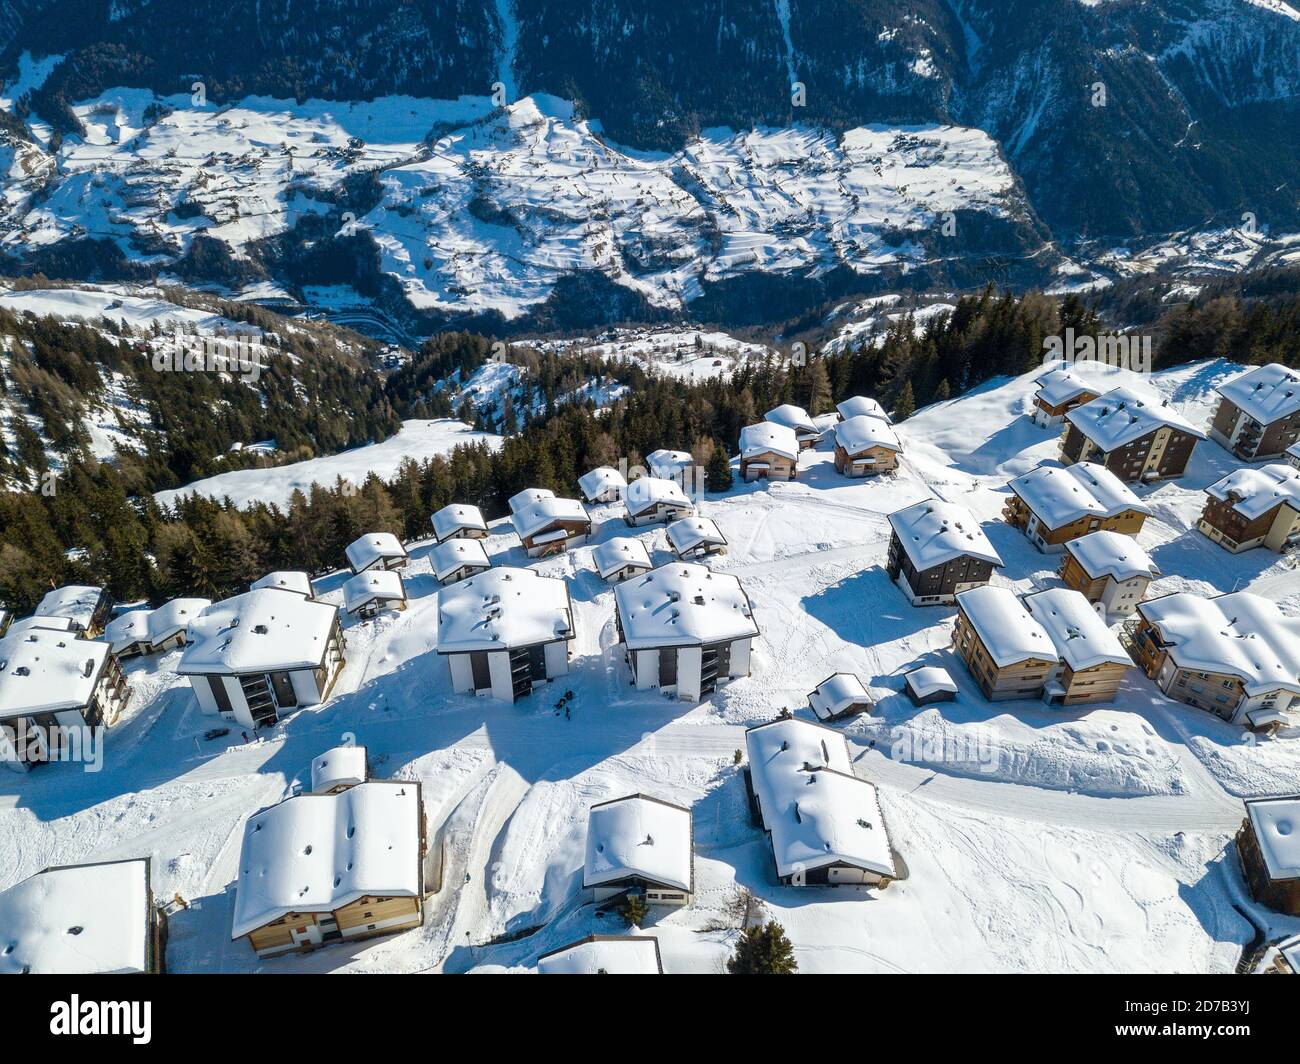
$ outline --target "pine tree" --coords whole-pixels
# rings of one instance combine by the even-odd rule
[[[832,394],[830,378],[823,360],[817,359],[810,364],[807,375],[808,399],[807,411],[810,415],[815,416],[830,410]]]
[[[798,967],[793,954],[793,948],[782,927],[774,921],[769,921],[765,925],[748,928],[743,931],[735,952],[726,964],[729,974],[794,974]]]
[[[945,377],[939,383],[935,390],[933,397],[933,401],[938,402],[949,400],[951,393],[950,385]]]
[[[643,896],[635,894],[629,894],[625,900],[621,913],[630,926],[641,926],[648,915],[648,908]]]
[[[916,409],[916,403],[912,383],[908,379],[895,404],[894,413],[895,420],[902,421],[912,416]]]
[[[705,474],[706,487],[709,492],[727,492],[732,487],[734,480],[726,450],[722,447],[716,447],[710,457],[707,464]]]

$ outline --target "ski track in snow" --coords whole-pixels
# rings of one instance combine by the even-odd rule
[[[154,857],[159,897],[181,894],[191,905],[173,916],[169,964],[174,971],[460,971],[530,969],[539,954],[591,933],[623,933],[618,914],[599,915],[580,889],[586,813],[590,803],[639,791],[693,806],[698,900],[690,909],[650,916],[668,971],[720,971],[735,935],[716,926],[734,885],[752,888],[789,932],[803,971],[1230,971],[1252,930],[1232,906],[1245,896],[1229,843],[1243,813],[1238,795],[1290,790],[1300,765],[1300,737],[1243,745],[1239,730],[1163,698],[1145,678],[1131,672],[1115,705],[1064,712],[1033,702],[985,703],[948,647],[953,609],[913,609],[883,573],[889,512],[934,493],[973,508],[1007,563],[995,581],[1019,589],[1053,582],[1058,557],[1042,555],[999,518],[1007,478],[1054,454],[1057,435],[1024,419],[1033,385],[1029,377],[988,383],[961,398],[923,410],[898,427],[908,454],[897,474],[851,482],[834,473],[828,441],[803,457],[799,482],[737,487],[701,505],[727,535],[731,551],[711,564],[743,580],[761,630],[751,674],[696,707],[633,689],[614,649],[612,594],[592,572],[589,546],[532,565],[570,581],[578,633],[571,675],[515,706],[455,696],[435,648],[436,592],[424,543],[412,546],[408,611],[346,626],[348,662],[328,704],[298,711],[257,741],[200,739],[211,721],[199,713],[171,655],[126,664],[136,696],[126,719],[110,730],[103,772],[86,774],[64,764],[0,780],[0,888],[48,865],[147,853]],[[443,847],[443,879],[419,930],[262,963],[228,933],[243,820],[303,780],[312,757],[350,732],[368,748],[375,775],[422,781],[432,839]],[[788,707],[807,717],[806,692],[836,669],[859,672],[878,702],[874,713],[842,724],[859,775],[878,785],[883,813],[909,875],[884,891],[787,889],[772,882],[770,845],[750,824],[742,780],[731,754],[744,746],[744,728]],[[1155,590],[1227,590],[1239,584],[1300,607],[1294,571],[1263,551],[1232,557],[1190,531],[1204,486],[1237,463],[1213,443],[1203,443],[1183,481],[1138,489],[1158,511],[1139,537],[1165,573]],[[1228,362],[1180,367],[1151,381],[1187,416],[1206,421],[1212,384],[1235,370]],[[921,661],[946,664],[962,689],[956,702],[916,708],[900,694],[901,672]],[[926,741],[992,740],[991,771],[924,753]],[[635,533],[658,564],[669,560],[662,528],[629,531],[609,508],[597,508],[596,540]],[[487,546],[496,563],[525,563],[507,524],[497,523]],[[898,734],[918,741],[920,761],[889,756]],[[341,573],[316,582],[325,601],[340,601]],[[574,691],[572,720],[553,709],[563,689]],[[1280,933],[1300,922],[1256,911]]]

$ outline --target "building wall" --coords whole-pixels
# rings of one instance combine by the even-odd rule
[[[881,445],[850,455],[838,442],[835,447],[834,460],[835,468],[843,475],[856,477],[861,476],[871,476],[897,469],[898,464],[898,453]]]
[[[988,700],[1032,699],[1041,697],[1044,685],[1056,673],[1059,663],[1055,660],[1033,659],[1004,666],[997,665],[993,660],[979,634],[959,606],[957,620],[954,628],[953,645]]]
[[[1237,847],[1250,893],[1255,900],[1279,912],[1300,916],[1300,879],[1286,880],[1272,880],[1251,823],[1247,816],[1236,837]]]
[[[1113,702],[1129,666],[1119,664],[1108,663],[1075,672],[1067,665],[1063,666],[1059,682],[1067,690],[1062,704],[1071,705]]]
[[[1079,591],[1092,603],[1102,605],[1106,618],[1130,616],[1144,597],[1150,582],[1150,577],[1143,575],[1118,582],[1111,576],[1092,579],[1072,555],[1066,554],[1060,570],[1060,575],[1066,586]]]
[[[887,562],[887,571],[915,606],[953,604],[956,593],[988,583],[994,567],[990,561],[963,555],[943,565],[920,572],[916,570],[898,538],[897,533],[892,531]]]
[[[769,451],[747,458],[742,457],[740,466],[742,478],[746,480],[769,479],[794,480],[797,474],[797,462],[784,455]],[[765,465],[768,468],[750,468],[756,464]]]

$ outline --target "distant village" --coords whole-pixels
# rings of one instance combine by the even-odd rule
[[[1226,552],[1287,551],[1300,545],[1300,374],[1273,363],[1222,383],[1211,424],[1195,425],[1165,403],[1127,386],[1099,393],[1067,366],[1042,373],[1028,418],[1061,432],[1059,457],[1008,481],[1003,518],[1040,552],[1060,557],[1056,585],[1018,594],[995,579],[1004,561],[969,508],[934,496],[892,512],[883,566],[904,609],[955,608],[947,665],[918,660],[897,683],[917,706],[951,701],[965,685],[987,701],[1036,700],[1051,708],[1105,705],[1136,675],[1191,711],[1211,714],[1261,741],[1300,722],[1300,620],[1252,592],[1147,595],[1161,571],[1135,538],[1152,512],[1133,486],[1182,477],[1197,447],[1221,447],[1248,464],[1207,487],[1197,531]],[[578,651],[572,587],[526,564],[592,544],[591,565],[611,590],[620,681],[694,705],[751,671],[751,657],[763,638],[742,579],[716,566],[731,546],[716,523],[697,510],[694,456],[663,448],[645,456],[645,474],[630,480],[613,466],[591,469],[564,499],[541,487],[511,497],[509,523],[523,553],[512,561],[487,550],[493,532],[477,506],[455,502],[431,514],[427,552],[438,587],[436,648],[455,696],[516,702],[562,692]],[[213,726],[255,735],[298,709],[327,703],[348,656],[348,627],[409,606],[405,571],[414,545],[375,531],[348,545],[342,607],[319,600],[307,572],[273,571],[224,601],[180,597],[153,609],[121,607],[100,587],[52,588],[29,618],[0,615],[0,761],[17,772],[58,772],[88,729],[104,729],[107,744],[133,696],[124,660],[179,650],[174,667]],[[309,785],[244,821],[230,938],[263,959],[420,927],[429,898],[446,889],[419,782],[376,777],[364,745],[322,749],[309,766]],[[873,711],[880,678],[837,671],[808,692],[806,715],[773,705],[772,718],[748,727],[736,758],[743,771],[752,827],[771,845],[771,881],[791,887],[882,891],[906,874],[871,781],[858,774],[839,723]],[[167,922],[178,901],[156,897],[148,856],[49,868],[0,893],[0,972],[160,972],[166,970]],[[589,806],[581,888],[590,904],[636,916],[650,907],[691,906],[695,895],[693,810],[650,793],[633,793]],[[785,404],[740,431],[733,462],[741,481],[797,481],[804,452],[830,446],[839,478],[881,478],[896,470],[905,445],[888,412],[870,396],[851,396],[822,416]],[[1262,905],[1300,917],[1299,792],[1246,800],[1236,847],[1249,891]],[[596,935],[535,958],[542,974],[665,972],[654,934]],[[1268,946],[1270,971],[1300,973],[1300,936]],[[641,532],[662,528],[672,559],[656,564]]]

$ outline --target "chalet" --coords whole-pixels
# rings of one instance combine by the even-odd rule
[[[527,488],[510,497],[508,504],[511,513],[515,514],[536,503],[557,497],[553,491],[543,488]]]
[[[71,628],[88,639],[93,639],[102,633],[111,613],[112,599],[102,587],[71,585],[52,590],[46,594],[34,612],[34,617],[66,619],[71,622]]]
[[[626,523],[633,527],[664,521],[671,521],[693,515],[696,509],[680,486],[675,481],[652,477],[640,477],[629,484],[625,497]]]
[[[864,713],[869,713],[874,707],[874,703],[857,674],[840,672],[833,674],[821,682],[808,696],[809,706],[820,721],[833,721]]]
[[[1023,596],[1023,606],[1046,633],[1054,647],[1059,664],[1055,672],[1044,685],[1044,698],[1048,705],[1074,705],[1112,702],[1133,662],[1115,634],[1098,615],[1085,597],[1077,591],[1064,588],[1052,588]]]
[[[393,570],[405,567],[409,561],[408,553],[396,536],[387,532],[376,532],[361,536],[346,547],[345,552],[349,564],[353,572],[357,574],[372,570]]]
[[[1065,466],[1041,465],[1008,483],[1011,493],[1004,507],[1004,517],[1008,523],[1022,530],[1030,541],[1043,553],[1060,552],[1068,541],[1100,529],[1110,530],[1132,536],[1137,535],[1151,511],[1110,469],[1088,462]]]
[[[310,769],[311,794],[335,794],[368,781],[369,775],[366,747],[353,744],[337,746],[313,758]]]
[[[584,543],[590,534],[592,525],[591,518],[582,502],[578,500],[557,498],[553,496],[523,506],[512,514],[511,521],[528,557],[544,557],[562,553],[569,548]]]
[[[81,638],[81,633],[68,618],[48,617],[27,617],[12,622],[6,633],[9,636],[19,636],[35,631],[60,632],[74,638]]]
[[[936,666],[924,666],[905,673],[904,679],[904,689],[910,700],[917,706],[933,703],[951,701],[955,699],[959,689],[946,669]]]
[[[574,975],[623,975],[663,974],[662,962],[656,936],[608,935],[592,935],[579,941],[538,956],[537,967],[539,974]]]
[[[673,481],[684,488],[695,482],[695,459],[690,452],[659,449],[646,456],[646,465],[652,477]]]
[[[452,538],[436,544],[431,550],[429,556],[435,577],[442,586],[450,585],[491,568],[491,563],[481,540],[470,538]]]
[[[401,574],[397,570],[373,569],[358,573],[343,584],[344,611],[361,619],[372,618],[385,609],[404,611],[407,605],[407,598]]]
[[[1251,895],[1258,902],[1280,912],[1300,917],[1300,795],[1246,799],[1246,816],[1236,838],[1238,851]]]
[[[101,638],[110,645],[113,652],[119,659],[155,653],[183,646],[187,643],[189,622],[212,603],[207,599],[175,599],[153,610],[132,610],[118,616],[108,623]]]
[[[958,593],[988,583],[994,569],[1004,564],[970,511],[955,504],[929,499],[889,514],[892,531],[886,570],[915,606],[953,604]]]
[[[481,539],[487,538],[489,534],[487,525],[479,508],[472,505],[455,503],[444,507],[432,515],[431,519],[435,540],[439,543],[458,538]]]
[[[346,660],[337,607],[265,587],[211,605],[190,623],[190,642],[176,667],[177,674],[188,676],[200,710],[250,728],[275,725],[285,710],[323,703]]]
[[[1300,371],[1274,363],[1254,368],[1215,388],[1221,398],[1210,427],[1210,436],[1245,462],[1280,457],[1300,440]]]
[[[690,904],[694,891],[693,831],[691,810],[653,797],[639,794],[591,805],[589,813],[583,883],[584,890],[591,890],[597,904],[630,895],[640,896],[646,904],[678,907]]]
[[[310,577],[305,571],[273,571],[251,584],[249,590],[254,591],[265,589],[280,590],[299,595],[308,600],[314,600],[315,596]]]
[[[74,753],[86,727],[103,727],[113,724],[127,706],[132,692],[117,660],[106,643],[78,638],[71,633],[30,627],[11,632],[0,641],[0,763],[22,772],[33,764],[59,759],[67,749]]]
[[[902,445],[892,426],[887,422],[873,416],[859,415],[837,423],[834,428],[835,445],[834,462],[836,470],[845,476],[854,477],[871,476],[896,469]]]
[[[754,823],[767,832],[772,846],[777,879],[790,886],[887,885],[897,877],[892,849],[874,785],[855,776],[845,736],[826,726],[786,716],[746,729],[748,761],[745,773]]]
[[[1145,550],[1131,537],[1116,532],[1100,530],[1067,542],[1059,574],[1067,587],[1082,593],[1105,619],[1129,617],[1144,598],[1150,582],[1160,575],[1160,571]]]
[[[611,467],[598,467],[581,476],[578,482],[580,489],[588,503],[597,504],[618,502],[622,498],[627,486],[627,481],[620,471]]]
[[[1078,406],[1091,401],[1099,396],[1099,391],[1068,369],[1055,369],[1038,378],[1038,386],[1033,398],[1032,420],[1037,424],[1047,427],[1059,425],[1063,422],[1066,413]]]
[[[674,690],[678,699],[695,702],[711,695],[720,683],[749,674],[752,642],[759,633],[748,598],[735,575],[715,573],[702,565],[674,562],[622,583],[615,588],[616,624],[636,688]]]
[[[813,448],[823,434],[804,408],[790,404],[783,404],[768,411],[764,416],[766,422],[789,428],[793,431],[800,449]]]
[[[1212,713],[1231,724],[1272,731],[1295,720],[1291,711],[1300,699],[1300,619],[1283,615],[1275,603],[1244,591],[1205,598],[1182,591],[1137,604],[1138,617],[1125,625],[1135,660],[1167,696]]]
[[[448,660],[454,691],[513,701],[530,694],[536,687],[567,673],[575,632],[572,605],[566,581],[540,575],[536,570],[501,566],[439,590],[437,652]]]
[[[1057,668],[1058,660],[1054,644],[1042,626],[1030,614],[1011,590],[1001,587],[985,586],[959,593],[956,598],[958,614],[953,633],[953,645],[987,699],[991,701],[1040,698]]]
[[[119,658],[123,659],[148,653],[150,648],[148,633],[148,623],[151,610],[132,610],[117,616],[106,625],[101,637],[104,642],[108,643],[113,654]]]
[[[66,975],[159,974],[165,970],[166,916],[155,903],[152,887],[150,858],[50,867],[0,893],[0,974]]]
[[[697,517],[684,518],[669,525],[666,530],[668,541],[676,557],[683,560],[697,560],[714,554],[725,554],[727,549],[727,541],[712,519]]]
[[[1300,542],[1300,470],[1280,463],[1273,463],[1257,468],[1239,468],[1206,488],[1206,502],[1197,526],[1200,531],[1230,552],[1237,553],[1258,547],[1282,552]]]
[[[1165,403],[1127,387],[1119,387],[1064,414],[1067,427],[1061,442],[1062,463],[1093,462],[1105,466],[1124,482],[1150,481],[1181,476],[1185,471],[1197,442],[1206,435]]]
[[[794,430],[789,427],[768,422],[742,427],[739,439],[741,478],[746,481],[761,479],[796,480],[798,455],[800,448]]]
[[[616,583],[650,571],[654,567],[645,546],[639,539],[617,537],[598,544],[592,551],[592,560],[601,578],[611,583]]]
[[[309,951],[332,941],[354,941],[418,927],[423,920],[426,832],[420,783],[411,781],[370,781],[327,794],[297,794],[250,817],[246,822],[236,884],[232,940],[247,939],[259,957]]]
[[[868,416],[877,418],[891,424],[893,420],[880,403],[872,398],[860,396],[852,396],[840,403],[836,407],[838,420],[843,421],[859,416]]]

